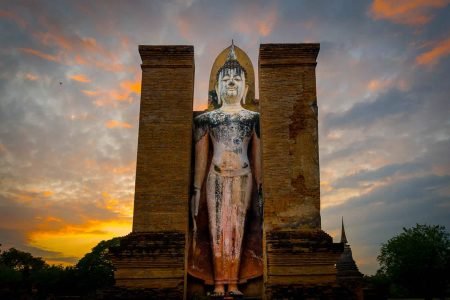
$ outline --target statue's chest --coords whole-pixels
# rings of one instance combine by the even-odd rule
[[[238,146],[242,144],[245,140],[250,138],[252,134],[255,122],[252,118],[246,116],[236,115],[226,115],[222,114],[211,118],[210,123],[210,133],[213,138],[217,141],[224,144],[231,144],[228,146]]]

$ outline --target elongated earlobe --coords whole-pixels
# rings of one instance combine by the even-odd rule
[[[247,83],[245,86],[245,88],[242,101],[243,101],[243,104],[246,104],[246,97],[248,90],[249,87]]]
[[[220,96],[218,85],[220,84],[216,83],[215,90],[216,90],[217,100],[219,106],[222,104],[221,101],[222,103],[221,98],[221,94]]]

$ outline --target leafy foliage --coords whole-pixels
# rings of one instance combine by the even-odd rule
[[[47,265],[43,259],[34,257],[29,253],[18,250],[12,247],[9,251],[2,252],[0,255],[0,264],[1,264],[14,270],[20,271],[21,270],[39,270],[47,266]]]
[[[107,256],[109,247],[118,246],[120,242],[120,238],[118,237],[107,241],[102,241],[97,245],[77,263],[76,268],[78,270],[79,274],[84,280],[80,282],[80,288],[84,290],[94,290],[97,288],[109,286],[114,284],[113,264]]]
[[[444,296],[446,288],[450,281],[450,237],[444,226],[438,226],[420,225],[418,224],[414,227],[409,229],[403,228],[403,232],[397,236],[392,238],[381,247],[381,253],[377,258],[381,267],[379,273],[389,279],[391,283],[391,293],[395,296],[405,296],[424,297],[429,298],[433,296]]]
[[[86,295],[93,294],[98,289],[114,285],[113,266],[107,255],[109,247],[120,244],[120,238],[114,238],[107,241],[102,241],[97,245],[88,253],[74,266],[70,266],[66,267],[53,265],[48,265],[42,258],[34,257],[29,253],[18,250],[14,248],[4,251],[0,251],[0,299],[16,299],[30,296],[31,294],[35,295],[37,299],[46,299],[51,295],[62,295],[66,296],[75,295]]]

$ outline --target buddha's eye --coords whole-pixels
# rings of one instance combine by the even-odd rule
[[[226,81],[230,80],[230,77],[228,76],[224,76],[222,79],[222,81]]]
[[[241,81],[242,80],[240,76],[235,76],[234,79],[236,81]]]

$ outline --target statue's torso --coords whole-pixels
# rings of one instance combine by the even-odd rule
[[[259,114],[245,109],[234,113],[225,112],[219,109],[201,115],[196,118],[197,131],[196,134],[209,134],[213,145],[213,154],[211,168],[220,173],[225,172],[241,172],[250,171],[250,165],[247,152],[249,143],[259,123]]]

